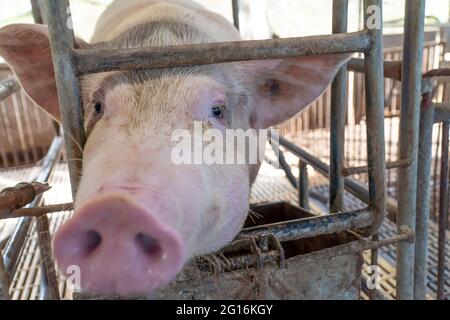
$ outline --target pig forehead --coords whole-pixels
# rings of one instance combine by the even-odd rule
[[[203,73],[198,72],[194,73],[173,70],[168,72],[149,71],[135,72],[117,72],[97,74],[83,80],[83,98],[85,102],[99,98],[106,99],[111,96],[115,98],[125,97],[130,98],[134,97],[140,99],[144,97],[149,98],[176,98],[180,96],[187,100],[201,97],[205,97],[212,94],[221,94],[226,95],[230,90],[230,80],[227,76],[220,73],[207,72]]]

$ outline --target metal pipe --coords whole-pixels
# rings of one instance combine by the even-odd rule
[[[32,222],[33,217],[24,217],[20,218],[7,243],[3,252],[3,258],[5,262],[5,268],[10,277],[13,278],[17,269],[18,264],[21,251]],[[42,166],[42,170],[38,176],[34,180],[38,182],[43,182],[47,181],[59,157],[63,142],[62,137],[55,137],[43,162]],[[25,207],[30,208],[38,206],[42,198],[42,194],[35,198],[35,200]]]
[[[82,159],[83,155],[82,151],[86,140],[84,129],[83,111],[79,83],[76,74],[76,68],[73,55],[75,40],[73,29],[69,29],[71,18],[70,8],[68,0],[62,0],[58,1],[46,0],[46,14],[51,42],[52,55],[61,113],[67,157],[73,198],[75,198],[76,192],[79,182],[82,165],[82,161],[75,161],[69,159]]]
[[[356,174],[363,174],[368,172],[368,166],[358,166],[360,167],[356,167],[344,168],[342,174],[345,176],[350,176]],[[386,169],[392,169],[409,165],[409,160],[403,159],[405,160],[400,160],[386,163]]]
[[[367,123],[366,127],[367,137],[367,148],[369,188],[369,206],[374,210],[373,223],[370,230],[371,233],[376,233],[384,220],[386,212],[385,153],[384,122],[384,90],[383,55],[382,9],[382,0],[365,0],[364,5],[365,17],[365,21],[369,21],[372,17],[369,9],[376,7],[379,12],[374,12],[375,18],[380,20],[378,25],[372,26],[366,25],[372,43],[370,51],[365,53],[365,68],[366,111]]]
[[[436,123],[445,122],[450,120],[450,103],[433,103],[432,106],[434,110],[434,123]]]
[[[6,271],[4,262],[3,257],[4,256],[0,254],[0,300],[9,300],[10,298],[9,292],[10,284],[10,278],[7,272]]]
[[[239,0],[232,0],[232,4],[233,18],[234,25],[236,28],[236,29],[240,30],[239,13],[240,8],[239,4]]]
[[[282,151],[280,149],[278,152],[278,157],[279,163],[286,175],[286,177],[290,183],[294,188],[297,188],[297,182],[295,177],[292,172],[290,167],[286,160]],[[274,146],[274,143],[272,143],[272,146]]]
[[[58,280],[54,263],[52,257],[51,241],[51,237],[49,227],[49,223],[47,215],[44,215],[36,219],[36,224],[38,236],[38,241],[41,252],[42,261],[41,266],[42,272],[46,275],[43,279],[44,286],[41,284],[41,290],[43,291],[41,296],[46,300],[60,300],[60,295],[58,285]]]
[[[44,21],[41,8],[40,5],[40,0],[31,0],[32,14],[33,14],[34,22],[38,24],[44,24]]]
[[[6,99],[11,95],[16,92],[20,89],[20,85],[16,77],[13,76],[1,81],[0,84],[0,101],[2,101]]]
[[[438,263],[437,300],[444,300],[445,290],[445,271],[446,263],[445,265],[446,257],[446,241],[447,221],[449,205],[448,183],[449,171],[449,122],[444,122],[442,132],[441,161],[440,177],[439,212],[438,246]]]
[[[305,164],[300,158],[299,161],[299,178],[298,185],[299,205],[300,207],[306,210],[310,210],[309,203],[309,191],[308,170],[306,162]]]
[[[253,227],[243,229],[240,235],[246,235],[259,236],[264,234],[271,233],[280,241],[288,241],[335,233],[354,228],[363,228],[369,226],[373,220],[372,211],[369,207],[368,209],[364,209],[321,216],[317,216],[309,218],[300,219]]]
[[[385,60],[383,63],[384,67],[384,77],[390,79],[401,81],[402,65],[402,61],[389,61]],[[351,71],[361,73],[365,73],[365,64],[364,59],[357,58],[353,58],[348,61],[347,66],[348,71]]]
[[[92,49],[74,50],[77,67],[78,75],[117,70],[125,70],[159,68],[178,67],[182,66],[210,64],[251,60],[259,60],[285,58],[309,55],[331,54],[336,53],[365,52],[370,48],[371,42],[368,33],[363,31],[353,33],[293,38],[215,43],[131,49],[116,49],[112,50],[100,49]],[[71,51],[65,54],[70,57]],[[64,38],[60,34],[57,38]],[[58,4],[58,8],[64,5]],[[56,16],[49,20],[55,20]]]
[[[419,114],[420,110],[423,50],[424,34],[424,22],[425,0],[411,0],[406,2],[403,53],[402,98],[400,124],[400,136],[399,159],[410,159],[410,166],[398,169],[399,180],[398,187],[398,219],[397,224],[398,228],[406,226],[415,231],[416,215],[417,168],[418,154]],[[397,253],[397,300],[414,299],[414,244],[406,243],[399,243]]]
[[[331,91],[330,135],[330,170],[329,203],[329,212],[337,212],[342,211],[343,207],[344,191],[344,178],[342,174],[344,166],[345,152],[345,121],[347,105],[347,66],[343,65],[332,82]],[[332,34],[347,33],[348,17],[348,0],[333,0]]]
[[[318,158],[312,155],[300,147],[294,144],[283,137],[272,131],[271,134],[274,140],[278,140],[281,146],[282,146],[311,166],[324,176],[329,177],[329,166]],[[344,186],[346,190],[347,190],[359,199],[365,203],[369,203],[369,192],[367,188],[359,182],[353,179],[349,178],[344,178]],[[397,206],[395,201],[391,198],[387,196],[387,207],[390,214],[391,220],[395,220],[397,212]]]
[[[416,216],[416,227],[415,231],[416,237],[414,263],[414,299],[419,300],[425,300],[427,292],[427,271],[428,251],[428,234],[430,207],[431,179],[432,156],[433,134],[433,129],[434,109],[431,103],[431,93],[425,93],[422,99],[420,121],[418,160],[417,185]]]

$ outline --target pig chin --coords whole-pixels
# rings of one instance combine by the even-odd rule
[[[142,190],[126,188],[109,188],[77,205],[74,216],[59,229],[55,236],[53,246],[54,256],[62,273],[69,272],[75,266],[79,268],[81,289],[85,292],[96,294],[109,295],[113,294],[124,295],[147,294],[169,283],[181,269],[189,256],[190,235],[195,232],[188,227],[195,224],[182,221],[181,209],[175,208],[170,210],[154,204],[159,200]]]

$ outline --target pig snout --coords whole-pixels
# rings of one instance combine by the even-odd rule
[[[86,291],[97,294],[112,294],[127,295],[147,293],[168,283],[182,268],[185,258],[185,249],[179,233],[143,206],[131,196],[122,193],[112,192],[95,197],[83,204],[76,211],[75,215],[57,231],[53,245],[54,254],[60,268],[63,272],[71,266],[79,267],[81,288]]]

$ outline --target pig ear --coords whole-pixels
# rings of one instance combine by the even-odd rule
[[[310,56],[273,60],[239,62],[239,67],[244,75],[244,80],[250,87],[253,103],[254,113],[252,126],[258,128],[267,128],[280,123],[290,118],[317,99],[326,89],[333,79],[339,69],[349,58],[351,54],[335,54],[333,55]]]
[[[13,24],[0,28],[0,54],[7,62],[13,70],[26,93],[33,101],[57,120],[60,120],[60,115],[58,98],[53,66],[49,35],[47,26],[36,24]],[[84,43],[77,39],[79,45]]]

